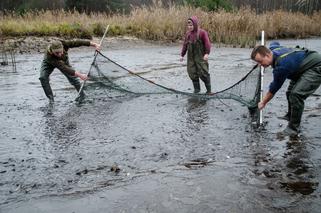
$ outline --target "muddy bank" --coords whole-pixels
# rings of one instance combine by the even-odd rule
[[[19,54],[28,54],[43,53],[51,42],[58,39],[65,39],[58,37],[43,37],[27,36],[29,37],[6,38],[1,38],[0,43],[2,46],[7,48],[12,49]],[[117,49],[133,48],[141,46],[164,45],[173,45],[173,43],[164,42],[160,41],[146,41],[132,37],[127,36],[115,37],[109,37],[107,36],[104,40],[102,44],[102,48],[104,49],[108,48]],[[101,37],[94,37],[92,40],[100,44]],[[80,52],[81,50],[83,48],[80,48]]]
[[[286,122],[277,118],[286,112],[285,85],[264,112],[265,128],[259,131],[252,127],[247,108],[232,100],[204,100],[178,95],[161,94],[145,95],[136,95],[126,94],[106,88],[96,91],[92,101],[79,106],[73,101],[77,94],[60,72],[54,71],[51,80],[56,102],[49,106],[38,80],[38,71],[43,54],[34,53],[17,55],[17,73],[1,67],[0,78],[0,117],[2,121],[0,125],[0,212],[187,212],[253,212],[253,208],[259,212],[319,212],[321,193],[320,186],[321,150],[319,125],[321,113],[320,89],[307,100],[302,124],[303,134],[297,141],[286,138],[278,138],[276,133],[285,127]],[[180,46],[139,45],[134,48],[116,49],[105,52],[109,57],[132,70],[146,71],[148,77],[175,88],[190,91],[192,85],[186,74],[186,68],[178,61]],[[212,77],[213,91],[225,88],[242,77],[241,72],[253,66],[252,62],[240,59],[248,58],[251,49],[218,48],[213,50],[210,59],[210,70]],[[89,69],[93,56],[92,48],[70,51],[71,62],[78,70],[85,71]],[[320,39],[313,40],[287,40],[282,43],[294,46],[298,44],[321,51]],[[265,86],[271,79],[271,74],[267,70]]]

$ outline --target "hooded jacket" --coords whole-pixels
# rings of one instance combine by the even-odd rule
[[[202,41],[205,49],[205,54],[209,54],[211,49],[211,45],[208,34],[206,31],[198,27],[198,19],[196,16],[192,16],[187,20],[191,20],[193,24],[194,28],[193,31],[188,31],[185,36],[185,38],[181,52],[181,56],[184,57],[187,51],[188,45],[188,43],[194,43],[196,42],[198,38]]]

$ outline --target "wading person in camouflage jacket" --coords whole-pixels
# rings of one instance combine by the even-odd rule
[[[288,104],[288,112],[285,117],[288,121],[288,127],[280,133],[285,136],[295,136],[299,133],[299,129],[304,106],[305,99],[307,98],[317,90],[321,83],[321,56],[319,53],[305,49],[284,47],[279,45],[279,43],[274,42],[275,45],[270,45],[270,49],[262,45],[255,47],[252,52],[251,58],[259,64],[264,67],[272,66],[273,70],[273,80],[269,86],[269,90],[264,97],[262,101],[258,103],[258,108],[263,109],[269,101],[273,98],[275,94],[282,86],[286,79],[290,79],[291,80],[286,93]]]
[[[59,69],[66,77],[70,83],[74,86],[77,91],[79,91],[81,87],[80,81],[79,81],[78,77],[83,80],[87,80],[87,75],[74,70],[71,66],[69,62],[68,52],[69,48],[84,46],[92,46],[96,48],[96,50],[100,50],[100,45],[96,43],[92,42],[88,40],[63,40],[59,41],[53,41],[48,47],[41,65],[40,74],[39,79],[44,90],[45,94],[48,98],[50,102],[54,101],[53,93],[49,81],[49,77],[55,68]],[[84,94],[82,93],[79,97],[83,98]]]

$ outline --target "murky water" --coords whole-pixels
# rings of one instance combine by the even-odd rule
[[[13,72],[6,67],[0,67],[0,120],[0,212],[319,212],[321,193],[319,183],[321,179],[321,134],[319,125],[321,113],[320,89],[307,100],[302,126],[304,135],[299,139],[278,138],[276,133],[286,127],[286,122],[277,118],[286,112],[285,85],[264,111],[265,130],[258,131],[252,128],[247,108],[232,100],[210,100],[206,101],[179,95],[151,95],[135,96],[127,95],[115,96],[113,91],[106,91],[106,97],[79,106],[73,101],[77,94],[58,70],[51,77],[51,83],[56,96],[54,106],[48,104],[38,80],[38,70],[42,58],[41,54],[17,55],[17,72]],[[149,45],[127,49],[106,49],[105,54],[119,63],[132,70],[146,71],[148,76],[157,82],[165,85],[187,91],[191,90],[191,83],[186,74],[186,68],[178,61],[180,46],[159,46]],[[243,74],[238,72],[238,67],[253,67],[252,61],[241,60],[249,57],[251,49],[214,48],[210,58],[210,69],[214,90],[220,90],[239,80]],[[79,70],[87,71],[93,58],[93,50],[86,49],[82,51],[72,51],[70,55],[72,64]],[[321,39],[287,40],[282,43],[294,46],[298,44],[321,51]],[[268,69],[266,73],[266,86],[272,77]]]

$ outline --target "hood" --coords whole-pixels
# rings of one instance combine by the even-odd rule
[[[190,17],[188,20],[191,20],[193,24],[194,27],[193,32],[197,31],[198,29],[198,18],[195,16]]]

